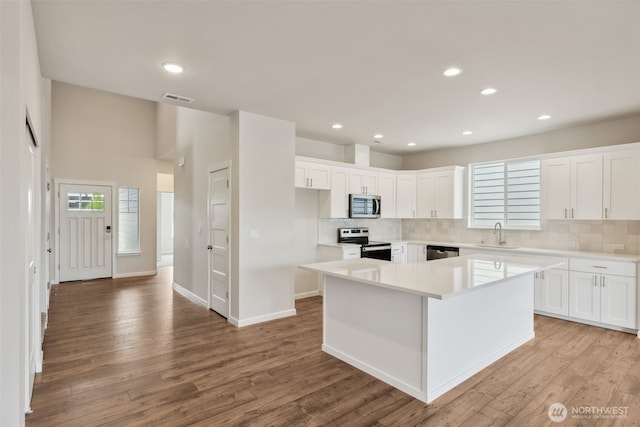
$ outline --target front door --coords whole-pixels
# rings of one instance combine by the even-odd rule
[[[112,277],[112,223],[111,219],[112,187],[99,185],[60,184],[59,195],[60,241],[60,282]]]
[[[229,168],[210,172],[209,183],[209,294],[209,307],[226,318],[229,314]]]

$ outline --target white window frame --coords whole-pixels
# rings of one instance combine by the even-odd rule
[[[118,251],[117,253],[119,256],[124,255],[137,255],[141,253],[140,229],[141,227],[140,221],[141,197],[141,191],[139,187],[133,187],[123,186],[118,188],[117,195],[118,205],[117,209],[118,221],[118,238],[117,247]],[[136,234],[137,249],[129,250],[121,250],[120,245],[121,235],[122,229],[120,205],[121,198],[120,195],[120,191],[124,189],[131,190],[137,190],[138,199],[137,200],[137,213],[136,217],[137,223],[137,236]]]
[[[540,208],[538,219],[537,225],[529,225],[525,226],[509,223],[508,218],[508,209],[509,205],[508,190],[509,181],[508,172],[508,165],[525,162],[538,161],[540,166],[540,177],[538,183],[539,192],[538,199],[538,206],[540,206],[542,197],[540,193],[542,192],[541,183],[541,160],[538,156],[534,158],[525,158],[485,162],[470,164],[468,178],[469,182],[468,205],[468,228],[477,229],[491,229],[495,227],[495,222],[490,225],[477,225],[476,222],[474,207],[475,196],[474,192],[475,186],[474,177],[475,179],[475,168],[488,165],[502,165],[504,173],[504,193],[503,197],[504,209],[504,216],[502,220],[496,220],[501,224],[502,228],[512,230],[542,230],[541,217],[542,213]]]

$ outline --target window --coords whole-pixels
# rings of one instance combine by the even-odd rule
[[[540,229],[540,160],[526,160],[524,161],[499,162],[471,165],[471,181],[470,226],[478,228],[493,228],[498,221],[503,227],[513,229]]]
[[[131,188],[123,187],[119,189],[119,210],[118,223],[119,227],[118,238],[118,252],[123,253],[140,252],[139,233],[139,188]]]
[[[104,193],[67,193],[67,211],[104,211],[104,203],[105,197]]]

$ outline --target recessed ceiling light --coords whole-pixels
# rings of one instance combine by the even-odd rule
[[[497,89],[493,88],[489,87],[491,88],[486,88],[481,91],[480,93],[483,95],[491,95],[496,93],[497,91]]]
[[[165,62],[162,65],[163,69],[171,73],[175,73],[175,74],[183,72],[183,67],[180,65],[175,63]]]
[[[332,126],[333,129],[339,129],[343,128],[343,125],[339,123],[334,123]]]
[[[443,73],[443,75],[448,77],[455,76],[461,74],[462,70],[458,68],[454,67],[453,67],[446,69]]]
[[[378,139],[380,139],[384,137],[384,135],[382,134],[375,134],[373,137],[373,138]]]
[[[540,116],[536,118],[539,120],[547,120],[551,118],[551,116],[549,115],[543,114],[545,115],[540,115]]]
[[[469,135],[473,134],[473,132],[469,130],[465,130],[467,131],[463,131],[462,134],[463,135]]]
[[[416,143],[414,142],[410,142],[406,145],[413,147],[414,146],[416,146]]]

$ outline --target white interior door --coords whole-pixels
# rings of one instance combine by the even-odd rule
[[[209,307],[226,318],[229,314],[229,216],[229,168],[211,172],[209,178],[209,280]]]
[[[30,413],[30,405],[36,370],[36,360],[39,335],[39,313],[38,294],[36,276],[36,250],[37,246],[36,237],[36,175],[35,142],[27,125],[26,131],[27,139],[26,172],[30,178],[27,180],[26,197],[27,223],[25,248],[26,254],[26,262],[25,317],[25,326],[26,330],[25,337],[26,362],[25,377],[25,412]]]
[[[111,209],[112,197],[110,186],[96,185],[60,184],[59,197],[60,243],[60,282],[78,280],[112,277],[112,213]]]

